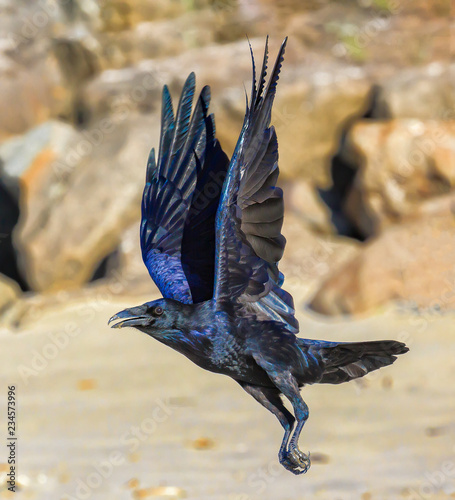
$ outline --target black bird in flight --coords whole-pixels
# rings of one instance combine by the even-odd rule
[[[195,90],[195,74],[191,73],[185,83],[175,117],[168,87],[163,87],[161,131],[158,160],[153,149],[149,157],[142,203],[142,219],[140,233],[143,261],[164,298],[119,312],[110,319],[115,328],[132,326],[183,354],[204,369],[232,377],[248,393],[277,417],[285,432],[279,452],[279,462],[294,474],[306,473],[310,465],[310,457],[298,449],[298,438],[308,417],[308,408],[300,394],[300,388],[306,384],[319,383],[337,384],[357,378],[395,361],[395,356],[409,351],[404,344],[396,341],[348,342],[332,342],[297,338],[298,323],[294,315],[293,298],[282,287],[284,279],[277,266],[285,248],[285,239],[281,233],[284,211],[282,190],[276,186],[278,175],[278,145],[275,129],[270,124],[272,107],[286,44],[285,38],[266,84],[268,53],[267,42],[258,82],[252,50],[253,78],[251,97],[247,102],[244,122],[232,159],[228,159],[216,138],[213,114],[208,114],[210,91],[208,86],[203,88],[192,113],[192,103]],[[290,400],[293,414],[284,406],[281,395]]]

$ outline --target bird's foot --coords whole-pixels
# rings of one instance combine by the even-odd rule
[[[280,459],[280,463],[288,470],[297,475],[306,473],[310,467],[311,463],[310,458],[310,453],[307,455],[302,452],[296,447],[290,451],[285,453],[279,457]]]

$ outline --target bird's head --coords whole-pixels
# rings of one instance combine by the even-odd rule
[[[134,327],[145,333],[155,337],[178,328],[181,314],[180,308],[184,305],[170,299],[158,299],[138,306],[126,309],[116,314],[110,318],[108,325],[119,319],[119,321],[111,325],[112,328]]]

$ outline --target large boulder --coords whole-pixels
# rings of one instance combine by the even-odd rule
[[[0,146],[0,159],[2,160],[4,173],[10,178],[19,180],[29,193],[42,184],[48,182],[40,179],[46,175],[48,165],[65,155],[69,156],[71,147],[76,144],[83,137],[71,125],[58,121],[49,121],[33,128],[27,133],[4,142]]]
[[[318,68],[308,68],[288,65],[283,68],[272,114],[272,122],[276,129],[278,137],[281,175],[283,179],[301,179],[320,187],[328,187],[332,182],[330,170],[332,156],[338,151],[342,134],[348,123],[356,117],[361,117],[367,110],[370,100],[371,85],[361,69],[352,66],[320,63]],[[227,90],[221,102],[223,107],[217,114],[218,133],[223,145],[229,150],[233,150],[238,137],[238,131],[244,117],[244,90],[240,88]]]
[[[67,125],[57,124],[47,124],[32,132],[12,145],[8,143],[9,155],[5,160],[5,170],[20,172],[23,185],[22,206],[22,217],[15,237],[28,282],[36,291],[77,287],[90,279],[102,260],[118,246],[122,233],[133,221],[139,219],[141,195],[144,181],[146,160],[151,147],[158,144],[159,134],[159,119],[155,116],[144,116],[129,114],[116,121],[105,119],[84,132],[76,132]]]
[[[364,236],[370,236],[380,231],[386,226],[418,216],[429,209],[428,204],[434,204],[438,198],[451,192],[455,185],[455,121],[425,121],[409,119],[387,121],[362,121],[355,124],[349,132],[343,153],[344,158],[352,165],[357,165],[358,169],[351,189],[346,200],[346,213]]]
[[[336,231],[331,219],[331,213],[328,207],[321,198],[316,187],[312,184],[304,180],[297,179],[280,182],[284,191],[285,213],[292,213],[302,221],[312,232],[322,234],[334,234]]]
[[[310,303],[310,308],[319,313],[329,315],[358,314],[376,309],[392,301],[400,301],[412,307],[435,310],[453,310],[455,306],[454,266],[455,258],[455,217],[453,213],[446,215],[429,217],[404,224],[387,228],[382,234],[368,242],[353,258],[333,272],[317,291]]]
[[[284,288],[293,294],[296,298],[296,306],[299,310],[303,302],[297,302],[297,296],[300,301],[305,300],[313,294],[334,270],[357,254],[360,243],[352,239],[317,233],[310,229],[307,222],[295,210],[287,210],[282,231],[287,241],[284,255],[278,266],[285,276]]]
[[[50,121],[36,127],[24,135],[13,138],[4,142],[0,147],[0,160],[2,165],[0,182],[4,185],[6,190],[2,199],[3,204],[9,199],[9,208],[10,220],[5,217],[2,218],[5,233],[9,235],[19,218],[20,222],[13,234],[13,243],[19,256],[20,266],[28,286],[35,286],[35,277],[30,269],[29,262],[26,256],[27,242],[22,242],[17,232],[20,226],[26,224],[36,233],[46,224],[49,219],[68,189],[70,175],[79,162],[79,156],[73,149],[83,138],[74,128],[67,124],[56,121]],[[12,264],[17,258],[5,254],[7,245],[3,244],[2,249],[2,257],[9,267],[8,275],[15,278],[21,284],[19,272],[13,273]],[[65,162],[65,168],[59,167],[65,157],[72,160],[71,164]],[[13,209],[17,209],[17,215],[12,219]]]
[[[48,0],[44,2],[30,2],[6,0],[0,4],[0,90],[2,97],[2,112],[0,120],[0,141],[12,135],[21,134],[33,127],[50,119],[63,117],[70,121],[79,123],[78,108],[80,104],[78,96],[81,83],[94,75],[98,67],[97,54],[98,48],[96,39],[85,24],[76,14],[79,4],[93,4],[93,0],[87,0],[76,2],[60,2],[56,0]]]
[[[56,121],[49,121],[34,128],[22,136],[18,136],[6,141],[0,145],[0,161],[2,165],[0,172],[0,186],[4,186],[1,201],[8,209],[7,214],[1,220],[5,237],[0,248],[2,260],[0,269],[26,288],[35,287],[35,275],[31,272],[26,254],[27,243],[18,238],[18,229],[26,223],[36,232],[45,225],[68,188],[70,168],[59,171],[58,163],[82,138],[74,128],[67,124]],[[76,168],[77,160],[71,166]]]
[[[2,112],[0,118],[0,141],[14,135],[23,133],[29,129],[54,117],[62,115],[67,115],[72,107],[72,92],[67,88],[65,79],[54,57],[49,56],[26,67],[6,57],[2,59],[0,55],[0,93],[2,97]]]
[[[455,64],[449,64],[443,61],[437,61],[423,67],[409,68],[396,74],[390,78],[382,82],[379,87],[376,104],[372,115],[377,119],[392,118],[416,118],[424,120],[431,119],[443,120],[448,119],[455,119]]]
[[[280,146],[280,164],[284,177],[305,179],[320,187],[328,187],[332,182],[330,169],[332,158],[338,150],[343,132],[351,121],[364,115],[370,103],[371,91],[371,84],[362,70],[353,66],[332,64],[325,67],[306,69],[294,68],[290,76],[291,82],[278,89],[272,120],[276,127]]]

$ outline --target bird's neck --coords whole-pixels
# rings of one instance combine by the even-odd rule
[[[213,301],[209,301],[202,303],[187,305],[184,313],[175,323],[172,328],[163,333],[158,340],[188,357],[197,363],[197,357],[204,354],[208,354],[212,348],[212,343],[211,339],[214,327],[213,322]]]
[[[157,340],[179,352],[187,357],[196,363],[199,356],[211,351],[212,345],[210,337],[203,329],[197,330],[192,329],[184,331],[178,330],[171,330],[160,336]]]

